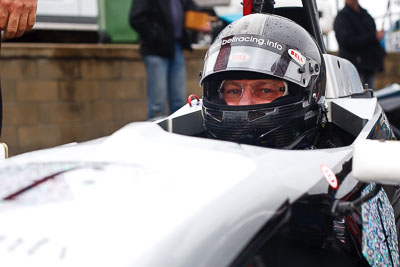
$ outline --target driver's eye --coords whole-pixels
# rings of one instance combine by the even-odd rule
[[[226,92],[228,94],[236,95],[237,94],[241,94],[241,89],[235,89],[231,88],[233,89],[227,89]]]
[[[258,90],[258,91],[264,94],[270,93],[272,90],[268,88],[261,88],[259,89]]]

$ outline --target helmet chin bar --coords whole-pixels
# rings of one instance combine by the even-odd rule
[[[208,107],[203,107],[203,116],[205,119],[205,126],[211,138],[246,144],[275,148],[284,148],[288,147],[306,132],[310,133],[314,133],[318,122],[318,111],[314,110],[307,110],[303,108],[303,100],[298,102],[282,106],[268,108],[246,109],[242,106],[235,106],[236,110],[232,110],[232,106],[224,106],[230,108],[227,110],[222,107],[216,109]]]

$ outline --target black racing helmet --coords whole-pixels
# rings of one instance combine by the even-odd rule
[[[316,130],[321,118],[321,108],[325,87],[325,69],[321,51],[312,36],[303,28],[294,22],[286,18],[269,14],[253,14],[244,17],[227,26],[218,36],[207,52],[200,83],[203,87],[203,115],[205,128],[212,138],[262,146],[280,148],[289,148],[306,134]],[[221,96],[221,85],[228,80],[242,80],[262,79],[279,79],[285,82],[287,93],[267,104],[247,105],[236,106],[227,104]]]

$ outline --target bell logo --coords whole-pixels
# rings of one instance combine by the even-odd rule
[[[302,66],[306,63],[306,60],[304,56],[299,52],[295,50],[291,49],[289,49],[288,52],[289,54],[296,62]]]
[[[249,61],[250,57],[248,54],[244,53],[235,53],[230,56],[230,59],[235,62],[245,62]]]
[[[337,189],[338,187],[338,182],[337,178],[335,174],[327,165],[323,164],[320,167],[323,174],[329,184],[333,189]]]

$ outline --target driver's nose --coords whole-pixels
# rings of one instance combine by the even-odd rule
[[[246,86],[244,90],[243,94],[238,104],[239,105],[253,105],[255,104],[253,96],[251,90],[250,86]]]

